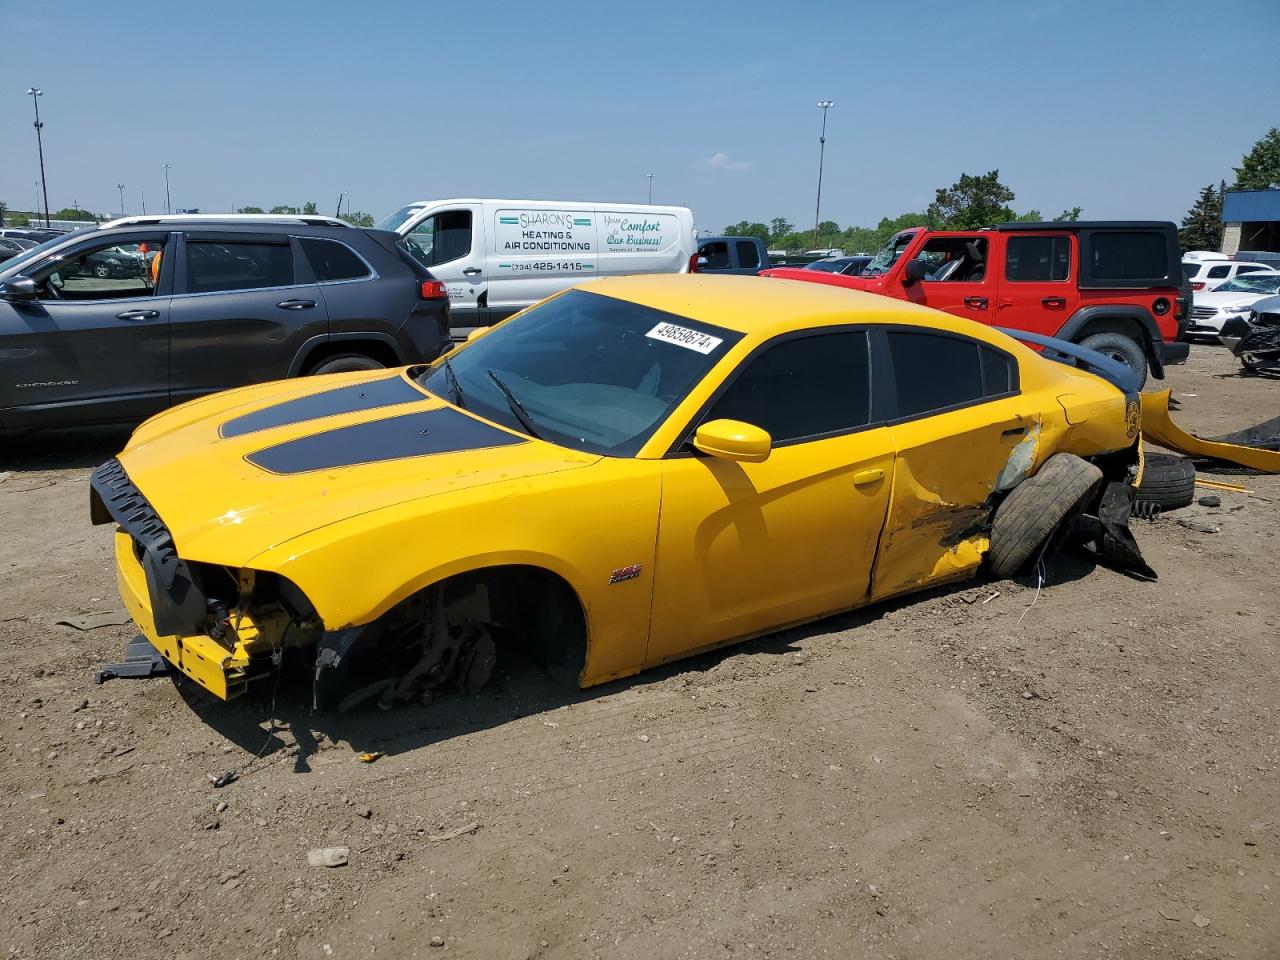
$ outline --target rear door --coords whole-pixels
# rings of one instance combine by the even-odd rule
[[[219,231],[189,231],[183,236],[178,258],[171,315],[171,395],[174,403],[214,391],[287,377],[292,361],[305,341],[328,336],[327,314],[322,294],[296,242],[284,234]]]
[[[993,322],[997,283],[994,271],[988,262],[991,249],[990,234],[975,233],[970,235],[960,234],[944,234],[929,237],[913,258],[925,263],[929,271],[924,279],[905,287],[904,299],[965,318],[989,324]]]
[[[0,302],[0,420],[6,427],[41,424],[143,419],[168,404],[169,296],[171,281],[164,252],[171,242],[168,233],[139,232],[92,239],[66,249],[57,258],[31,265],[30,277],[37,282],[37,300],[28,302]]]
[[[490,321],[488,304],[490,271],[481,204],[456,204],[432,209],[418,220],[405,234],[415,257],[429,269],[434,277],[445,285],[450,303],[450,322],[456,336],[464,336],[476,327],[487,325]]]
[[[1078,261],[1075,237],[1068,233],[1026,232],[1001,235],[1004,242],[997,308],[994,323],[1053,337],[1080,304],[1074,266]]]

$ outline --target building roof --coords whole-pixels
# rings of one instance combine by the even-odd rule
[[[1222,219],[1224,223],[1262,222],[1280,222],[1280,188],[1267,190],[1229,190],[1224,193]]]

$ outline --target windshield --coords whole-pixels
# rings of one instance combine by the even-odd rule
[[[418,380],[426,389],[480,416],[564,446],[611,456],[633,456],[676,406],[741,337],[739,333],[622,300],[573,289],[525,312],[436,364]]]
[[[889,270],[913,240],[915,235],[915,231],[898,234],[888,240],[875,255],[867,265],[862,272],[862,276],[875,276],[883,274]]]
[[[73,237],[78,237],[82,231],[76,231],[72,233],[60,235],[24,251],[20,254],[0,264],[0,275],[8,276],[21,273],[24,266],[32,263],[43,257],[46,252],[64,243]]]
[[[404,224],[422,211],[424,207],[417,205],[404,206],[376,224],[376,229],[396,231]]]
[[[839,272],[843,265],[843,261],[833,260],[818,260],[807,265],[806,269],[822,271],[823,272]]]
[[[1263,275],[1251,274],[1237,277],[1218,286],[1214,292],[1219,293],[1235,292],[1269,294],[1280,292],[1280,274],[1269,274]]]

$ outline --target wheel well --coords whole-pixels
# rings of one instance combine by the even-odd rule
[[[1090,336],[1102,333],[1116,333],[1124,335],[1134,340],[1142,346],[1145,354],[1151,356],[1153,349],[1149,332],[1138,320],[1131,317],[1099,317],[1088,320],[1072,337],[1073,342],[1080,343]]]
[[[576,688],[585,663],[588,636],[584,608],[572,586],[559,575],[543,568],[523,565],[484,568],[456,575],[443,582],[447,605],[455,596],[461,602],[478,595],[487,597],[489,621],[494,625],[517,636],[557,681]]]
[[[301,369],[303,375],[308,374],[320,365],[336,356],[355,354],[366,356],[387,367],[400,366],[400,360],[389,345],[379,340],[337,340],[324,343],[314,349],[306,358]]]

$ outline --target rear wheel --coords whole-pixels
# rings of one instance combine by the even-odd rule
[[[315,375],[384,369],[383,364],[363,354],[341,354],[325,360],[309,371],[310,375]]]
[[[1098,467],[1072,454],[1060,453],[1049,458],[1035,475],[1025,480],[1012,490],[996,510],[992,526],[988,564],[993,575],[1001,579],[1011,577],[1026,565],[1067,518],[1085,505],[1087,499],[1102,481],[1103,475]]]
[[[1092,335],[1084,339],[1080,345],[1096,351],[1124,364],[1136,373],[1138,380],[1138,388],[1141,389],[1146,383],[1148,372],[1148,363],[1142,344],[1127,335],[1113,332],[1106,332]]]

